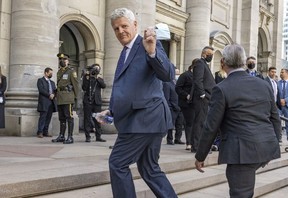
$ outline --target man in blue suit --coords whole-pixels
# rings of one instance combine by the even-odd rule
[[[284,68],[282,68],[280,74],[281,80],[278,81],[278,92],[279,94],[277,96],[277,104],[282,114],[287,118],[288,116],[288,69]],[[287,138],[287,142],[288,140],[288,123],[286,120],[285,122],[285,126]]]
[[[103,115],[113,115],[115,127],[118,131],[118,136],[111,154],[109,161],[110,174],[112,189],[114,198],[136,198],[136,194],[131,173],[129,167],[132,163],[137,163],[138,170],[143,179],[157,197],[168,198],[172,198],[177,197],[170,183],[160,168],[158,162],[162,139],[166,134],[169,129],[173,127],[170,111],[164,96],[162,89],[162,81],[168,82],[172,80],[175,72],[173,66],[166,55],[160,42],[156,40],[156,35],[154,30],[148,29],[144,31],[144,38],[137,34],[137,22],[132,11],[125,8],[120,8],[113,11],[111,15],[111,24],[117,38],[124,47],[120,55],[115,74],[109,109],[100,113]]]

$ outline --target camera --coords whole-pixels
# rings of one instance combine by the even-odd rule
[[[101,68],[99,64],[93,64],[91,65],[86,67],[86,69],[82,71],[82,76],[85,76],[83,75],[93,77],[97,77],[97,76],[100,72]]]

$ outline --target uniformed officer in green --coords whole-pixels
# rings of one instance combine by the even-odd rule
[[[67,54],[59,53],[58,55],[60,68],[57,73],[57,97],[58,115],[60,123],[60,131],[59,135],[56,139],[52,139],[52,142],[63,142],[63,144],[70,144],[74,142],[73,137],[74,120],[73,115],[73,105],[77,96],[79,92],[78,87],[77,73],[73,69],[69,67],[69,57]],[[68,136],[66,140],[65,139],[66,123],[68,123]]]

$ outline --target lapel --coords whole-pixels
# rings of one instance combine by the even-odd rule
[[[129,55],[126,60],[124,65],[119,75],[118,74],[118,79],[122,74],[128,67],[136,54],[138,50],[142,40],[142,37],[138,35],[138,36],[135,41],[130,51]]]

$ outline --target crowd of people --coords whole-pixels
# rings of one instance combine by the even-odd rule
[[[102,132],[101,125],[105,120],[93,117],[92,113],[98,112],[103,117],[112,115],[118,135],[109,159],[110,178],[114,197],[136,197],[135,189],[129,165],[136,163],[141,176],[157,197],[178,197],[166,176],[161,170],[158,163],[162,139],[166,137],[167,145],[186,144],[185,149],[195,154],[195,165],[197,170],[203,172],[204,162],[211,149],[219,151],[219,163],[227,164],[226,173],[231,197],[253,197],[255,181],[255,173],[257,169],[266,165],[269,161],[280,157],[281,125],[279,113],[288,118],[288,69],[281,69],[280,80],[276,79],[276,67],[270,67],[266,79],[256,69],[256,58],[252,56],[247,58],[243,47],[237,44],[228,45],[224,48],[221,62],[221,69],[213,75],[208,65],[213,60],[214,48],[206,45],[202,50],[199,58],[194,59],[186,71],[181,74],[168,58],[160,42],[156,37],[155,29],[147,28],[142,36],[138,34],[138,23],[133,12],[126,8],[120,8],[113,11],[110,17],[111,25],[117,39],[123,47],[116,68],[110,101],[109,108],[103,111],[102,106],[101,90],[106,87],[104,79],[99,76],[101,69],[100,64],[94,64],[86,69],[82,78],[85,142],[91,142],[90,132],[95,133],[96,141],[105,142],[101,137]],[[53,71],[50,67],[45,68],[43,77],[38,79],[37,84],[39,92],[38,105],[37,109],[40,114],[38,122],[37,138],[52,137],[48,130],[53,112],[58,111],[60,130],[58,137],[52,139],[52,143],[72,144],[74,124],[73,113],[73,107],[79,94],[77,73],[69,65],[69,55],[62,53],[58,53],[59,65],[56,84],[52,79]],[[5,127],[4,105],[5,101],[4,93],[6,89],[6,78],[1,72],[0,66],[0,129]],[[184,127],[186,143],[181,140],[183,127]],[[286,122],[286,132],[288,138],[288,122]],[[64,136],[68,125],[68,135]]]

